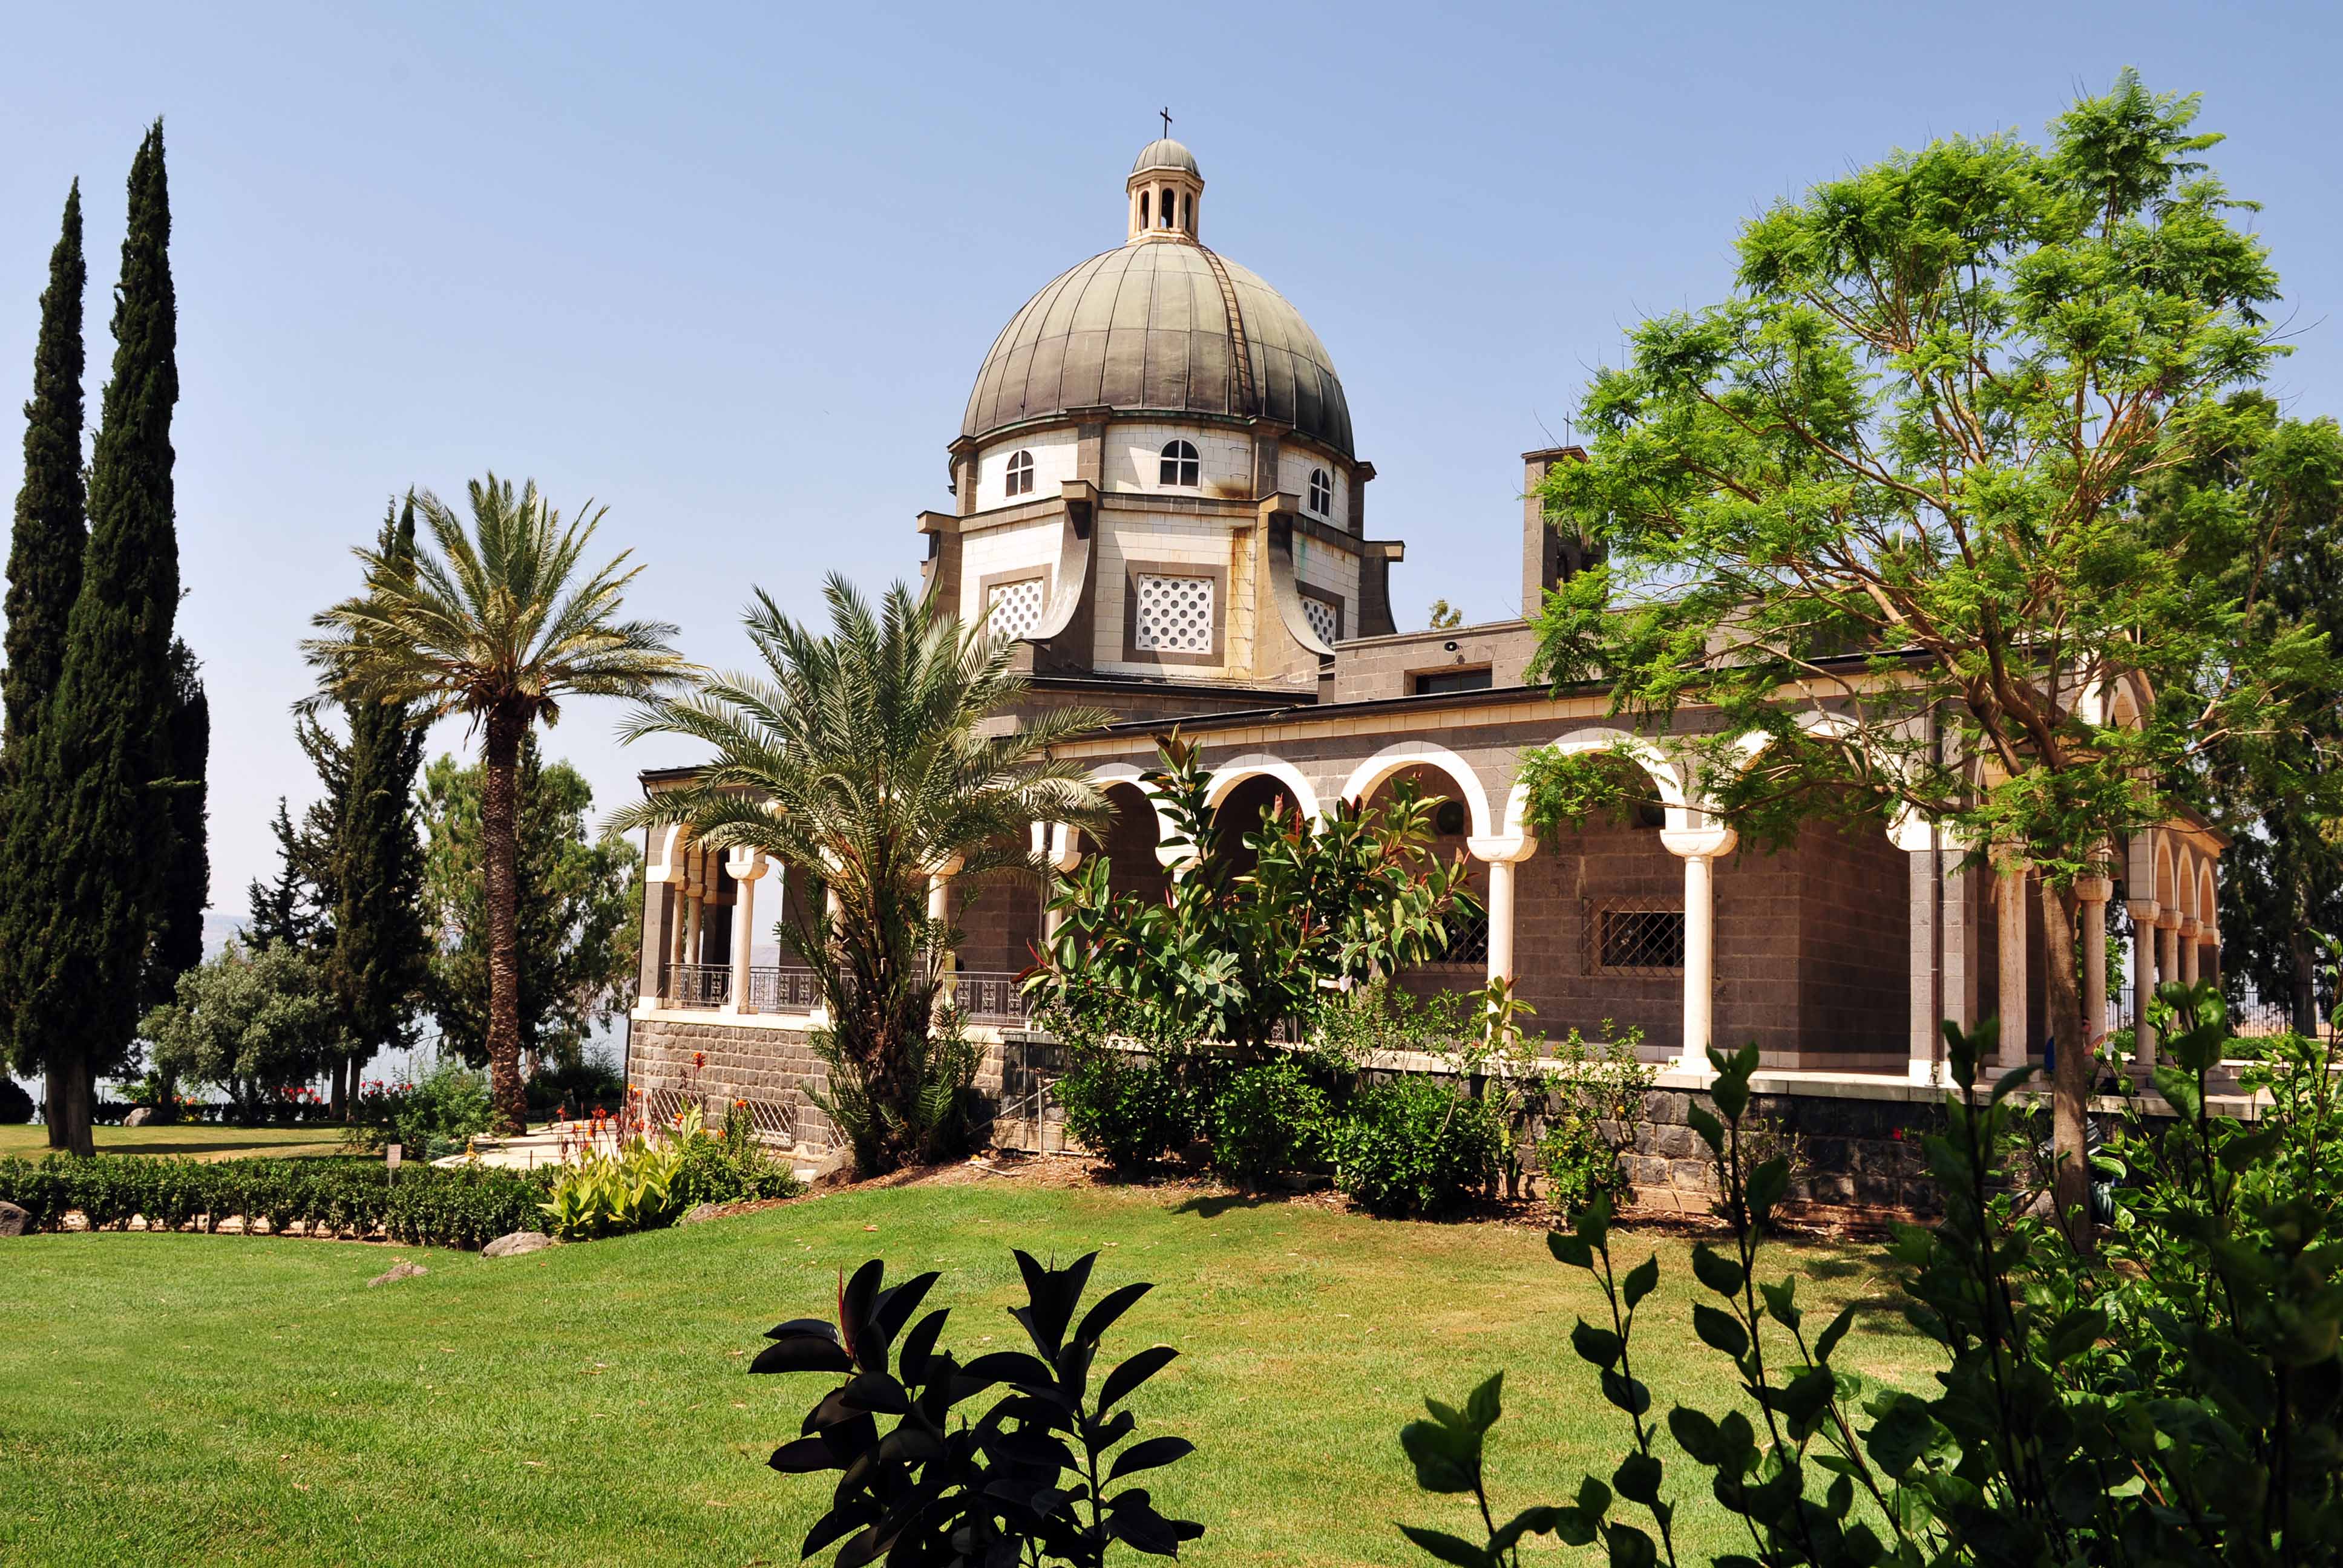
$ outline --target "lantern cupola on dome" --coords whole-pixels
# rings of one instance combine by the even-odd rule
[[[1125,184],[1129,206],[1127,244],[1162,240],[1197,242],[1198,213],[1203,184],[1194,156],[1182,144],[1167,136],[1151,143],[1140,154]]]

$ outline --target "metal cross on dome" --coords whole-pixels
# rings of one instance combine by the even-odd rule
[[[1165,139],[1169,139],[1170,134],[1170,127],[1172,120],[1167,106],[1159,110],[1159,114],[1163,122],[1163,132]]]

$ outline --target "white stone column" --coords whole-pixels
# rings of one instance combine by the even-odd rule
[[[733,921],[730,986],[725,1011],[738,1015],[755,1011],[750,996],[750,975],[755,930],[754,914],[758,882],[768,867],[767,858],[758,850],[735,848],[728,854],[725,868],[735,881],[737,890]]]
[[[1730,852],[1736,841],[1733,829],[1702,826],[1662,830],[1663,844],[1684,860],[1684,1033],[1678,1066],[1684,1071],[1711,1074],[1706,1052],[1713,1042],[1715,980],[1715,863],[1717,857]]]
[[[2160,911],[2157,920],[2159,984],[2179,979],[2178,932],[2182,918],[2177,910],[2167,909]]]
[[[2025,862],[2012,855],[2002,858],[1997,863],[1997,930],[1999,965],[1999,1065],[2006,1070],[2028,1060],[2027,1020],[2029,1012],[2027,916],[2028,869]]]
[[[2176,976],[2183,984],[2197,983],[2198,974],[2200,921],[2194,916],[2182,916],[2176,933],[2177,949]]]
[[[939,925],[946,923],[950,917],[950,896],[952,880],[964,864],[964,859],[956,855],[931,872],[929,879],[927,913],[930,922]],[[953,999],[952,986],[956,965],[956,949],[947,944],[939,958],[940,998],[949,1004]]]
[[[1508,837],[1468,838],[1468,851],[1489,866],[1486,906],[1488,918],[1487,977],[1490,985],[1515,979],[1515,903],[1517,866],[1534,853],[1538,841],[1531,835]]]
[[[2147,1017],[2156,985],[2155,935],[2159,910],[2155,900],[2128,900],[2127,908],[2134,925],[2131,960],[2135,1031],[2135,1066],[2144,1069],[2153,1066],[2157,1059],[2157,1034]]]
[[[1080,830],[1062,823],[1034,823],[1031,829],[1031,842],[1035,854],[1046,857],[1050,871],[1062,875],[1077,869],[1081,858]],[[1064,920],[1063,911],[1049,908],[1053,889],[1044,882],[1042,927],[1045,950],[1052,942]]]
[[[2085,1049],[2095,1056],[2107,1031],[2106,910],[2113,890],[2111,879],[2102,877],[2081,877],[2075,884],[2080,908],[2080,937],[2084,950],[2082,956],[2083,1011],[2086,1026]]]
[[[684,941],[685,963],[696,966],[704,960],[701,941],[704,908],[710,880],[708,852],[695,846],[689,857],[689,900]]]

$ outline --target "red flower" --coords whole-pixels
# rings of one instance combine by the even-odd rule
[[[703,1067],[705,1060],[704,1051],[694,1051],[694,1068]]]

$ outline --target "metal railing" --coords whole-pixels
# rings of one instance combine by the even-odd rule
[[[950,981],[952,1005],[966,1020],[976,1023],[1026,1025],[1029,1014],[1015,974],[962,970],[954,972]]]
[[[720,1008],[730,999],[730,967],[714,964],[677,964],[669,966],[662,992],[669,1006],[686,1008]]]
[[[809,1012],[820,1002],[813,971],[808,967],[778,966],[752,966],[749,972],[748,1011],[754,1012]]]
[[[959,970],[950,978],[950,1001],[968,1022],[1025,1025],[1029,1017],[1016,974],[1006,972]],[[760,965],[749,969],[746,1011],[753,1013],[790,1013],[809,1011],[821,1004],[822,998],[812,970],[800,966]],[[669,1006],[721,1008],[730,1000],[729,969],[713,965],[670,966],[666,993]]]

